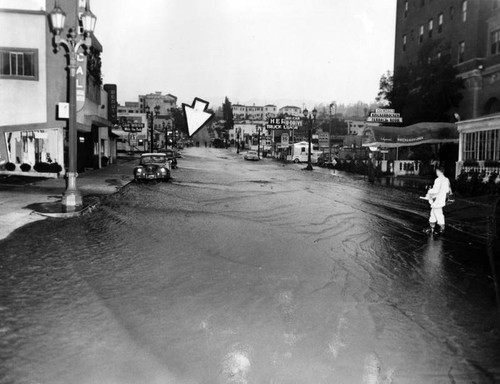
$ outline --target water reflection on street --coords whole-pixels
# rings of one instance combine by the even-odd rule
[[[283,165],[270,159],[252,164],[222,150],[190,148],[179,163],[172,184],[132,184],[106,200],[100,208],[85,217],[63,221],[49,220],[32,224],[2,242],[0,329],[0,383],[447,383],[493,383],[500,380],[500,321],[484,246],[452,227],[449,236],[435,240],[422,233],[429,209],[412,191],[370,184],[360,178],[326,172],[305,172],[297,165]]]

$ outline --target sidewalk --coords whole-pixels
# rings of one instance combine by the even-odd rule
[[[0,177],[0,240],[6,238],[10,233],[26,224],[46,218],[34,211],[34,207],[49,203],[55,203],[61,200],[62,195],[66,188],[66,178],[50,179],[14,176],[12,177]],[[99,196],[112,194],[133,180],[133,169],[138,162],[138,158],[128,157],[118,158],[115,163],[103,168],[89,171],[79,174],[77,184],[85,205],[98,201]]]

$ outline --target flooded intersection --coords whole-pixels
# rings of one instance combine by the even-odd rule
[[[413,194],[326,172],[305,172],[295,165],[285,165],[268,159],[252,164],[223,151],[191,148],[175,172],[172,184],[131,184],[105,200],[99,209],[79,219],[41,221],[25,227],[2,242],[0,328],[0,383],[394,383],[493,383],[500,378],[500,322],[483,247],[453,229],[448,237],[435,241],[420,233],[427,220],[427,207]]]

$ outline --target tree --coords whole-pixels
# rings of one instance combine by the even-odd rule
[[[180,132],[188,136],[189,136],[189,133],[185,117],[184,118],[184,113],[182,108],[171,108],[170,113],[171,118],[173,122],[173,128],[178,132]]]
[[[410,65],[406,67],[398,67],[393,76],[388,72],[381,77],[379,84],[378,102],[383,103],[400,113],[406,126],[423,121],[431,122],[444,121],[452,121],[452,108],[457,107],[463,97],[460,91],[464,88],[462,79],[457,77],[458,71],[451,63],[451,55],[444,55],[437,59],[432,53],[436,50],[437,44],[428,44],[421,48],[416,65]]]
[[[234,120],[233,116],[232,105],[228,98],[226,97],[225,96],[225,101],[223,105],[223,120],[225,121],[224,126],[224,130],[228,131],[233,128],[234,124]]]

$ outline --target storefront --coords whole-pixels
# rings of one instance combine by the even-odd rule
[[[49,177],[57,177],[58,174],[64,174],[64,159],[63,130],[59,128],[47,129],[19,130],[5,131],[1,133],[0,142],[0,173],[31,175],[41,173]]]
[[[457,124],[459,135],[459,156],[456,171],[457,175],[463,172],[477,172],[484,173],[485,178],[494,172],[498,175],[500,172],[500,114],[494,114],[475,119],[461,121]]]
[[[459,141],[459,137],[456,125],[452,123],[436,122],[424,122],[405,127],[377,126],[366,127],[363,132],[362,141],[362,145],[369,148],[373,152],[381,155],[382,168],[391,169],[395,176],[412,174],[411,175],[419,174],[420,168],[424,162],[431,162],[436,165],[445,159],[453,158],[451,162],[456,161],[454,149]],[[427,159],[419,158],[421,155],[423,146],[425,146]],[[443,153],[442,148],[445,148],[447,153]]]

